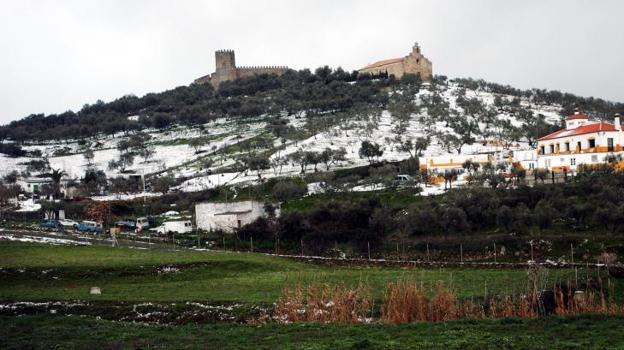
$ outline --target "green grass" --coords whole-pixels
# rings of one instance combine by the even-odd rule
[[[399,268],[365,267],[335,267],[301,263],[286,259],[247,253],[201,252],[129,249],[125,248],[52,246],[12,243],[0,243],[0,268],[26,268],[27,272],[0,276],[0,300],[64,300],[71,299],[121,301],[171,301],[194,300],[217,302],[274,303],[284,287],[300,284],[321,283],[356,285],[361,283],[369,287],[374,297],[381,298],[386,283],[404,279],[422,281],[426,287],[432,287],[440,280],[453,287],[459,297],[480,298],[486,293],[511,293],[523,290],[526,282],[526,270],[481,269]],[[202,263],[189,266],[176,273],[159,274],[155,265]],[[550,270],[548,276],[551,281],[568,276],[572,273],[566,270]],[[90,286],[102,287],[102,294],[93,296],[88,293]],[[45,274],[38,271],[47,269],[53,269]]]
[[[592,315],[565,318],[551,317],[533,320],[504,319],[493,321],[457,321],[433,324],[419,323],[404,325],[323,325],[311,323],[287,325],[239,325],[223,324],[170,326],[140,325],[87,318],[40,315],[42,316],[0,317],[0,347],[4,349],[87,349],[139,349],[156,348],[179,349],[346,349],[569,349],[624,349],[624,318]]]

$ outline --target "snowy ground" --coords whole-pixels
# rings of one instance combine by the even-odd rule
[[[198,191],[221,186],[254,182],[258,180],[258,173],[251,171],[237,173],[220,170],[234,164],[237,154],[226,152],[215,155],[215,150],[221,150],[259,135],[266,130],[266,122],[261,118],[243,121],[222,119],[197,127],[178,127],[164,131],[143,130],[151,135],[155,150],[154,157],[146,162],[137,158],[134,165],[128,168],[127,172],[147,175],[158,172],[167,171],[178,177],[188,178],[177,188],[183,191]],[[285,157],[299,150],[320,152],[327,148],[337,149],[344,146],[347,160],[333,165],[332,169],[348,168],[367,165],[368,161],[359,157],[358,151],[363,140],[375,141],[383,147],[382,159],[388,161],[400,161],[408,158],[410,153],[399,151],[396,139],[396,128],[398,121],[386,110],[379,115],[369,116],[360,120],[355,119],[347,121],[299,141],[289,140],[280,151],[274,150],[271,159]],[[118,170],[108,170],[108,162],[119,157],[116,145],[126,135],[119,134],[86,141],[51,142],[29,145],[24,148],[31,151],[38,148],[49,160],[51,168],[64,170],[71,178],[78,179],[83,176],[87,166],[83,153],[85,142],[94,150],[94,167],[104,171],[109,178],[119,176]],[[406,139],[428,135],[428,129],[450,133],[454,132],[441,122],[434,125],[422,125],[424,109],[419,115],[413,114],[401,138]],[[0,154],[0,177],[13,170],[21,172],[27,168],[25,164],[30,158],[10,158]],[[527,100],[522,100],[521,104],[529,108],[536,114],[542,114],[551,123],[559,121],[560,106],[534,106]],[[290,162],[279,169],[270,169],[260,172],[263,179],[279,176],[299,176],[301,171],[300,165]],[[421,158],[421,164],[437,157],[447,158],[458,154],[448,152],[442,148],[435,136]],[[502,151],[502,147],[478,142],[462,147],[462,155],[473,155],[488,152]],[[452,108],[456,108],[455,95],[459,87],[456,83],[438,91]],[[198,154],[184,141],[199,137],[210,137],[210,143]],[[476,97],[488,105],[493,105],[495,94],[466,90],[466,98]],[[113,194],[94,198],[101,200],[137,198],[143,195]],[[287,119],[292,126],[302,128],[306,119],[288,115]],[[521,127],[522,123],[509,114],[501,113],[497,118],[508,120],[515,126]],[[198,158],[208,158],[213,162],[210,170],[197,165]],[[512,146],[513,150],[528,150],[528,144],[521,142]],[[440,193],[440,189],[436,187],[423,188],[424,194]],[[418,100],[432,93],[424,88],[414,99]],[[54,156],[55,152],[64,149],[71,155]],[[276,139],[273,146],[278,148],[283,145]],[[318,164],[319,171],[325,171],[325,165]],[[310,164],[306,172],[315,171]],[[23,207],[33,209],[26,202]],[[149,196],[159,195],[150,192]]]

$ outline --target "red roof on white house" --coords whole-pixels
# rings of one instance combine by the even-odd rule
[[[566,137],[575,136],[585,134],[600,132],[602,131],[607,132],[612,132],[619,131],[614,124],[609,123],[600,121],[595,123],[582,125],[576,128],[572,129],[563,129],[550,134],[538,139],[538,141],[541,141]]]

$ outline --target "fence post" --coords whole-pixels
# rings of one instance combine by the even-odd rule
[[[303,240],[301,237],[300,241],[301,249],[301,256],[304,256],[304,249]]]
[[[497,252],[496,245],[495,241],[493,245],[494,247],[494,261],[496,265],[497,262]]]
[[[250,234],[250,251],[253,252],[253,238]]]
[[[370,242],[367,242],[368,259],[369,260],[371,260],[370,243]]]
[[[535,262],[534,259],[533,244],[532,239],[530,242],[530,247],[531,261],[534,263]]]
[[[463,246],[460,242],[460,262],[463,263]]]
[[[574,252],[573,245],[571,242],[570,246],[571,252],[571,263],[574,264]]]
[[[429,245],[427,241],[426,243],[426,247],[427,261],[430,262],[430,260]]]
[[[398,262],[400,260],[399,255],[399,245],[397,241],[396,244],[396,258]]]

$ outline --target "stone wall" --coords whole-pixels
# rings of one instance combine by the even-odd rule
[[[260,74],[271,74],[280,75],[285,73],[288,69],[288,67],[282,66],[271,66],[249,67],[236,67],[235,60],[235,53],[231,50],[221,50],[215,52],[215,65],[216,69],[214,73],[198,78],[193,82],[197,84],[205,84],[210,83],[216,90],[221,82],[229,81]]]
[[[237,68],[237,77],[240,78],[256,75],[265,74],[283,75],[288,69],[287,67],[283,66],[267,66],[265,67],[243,67]]]

